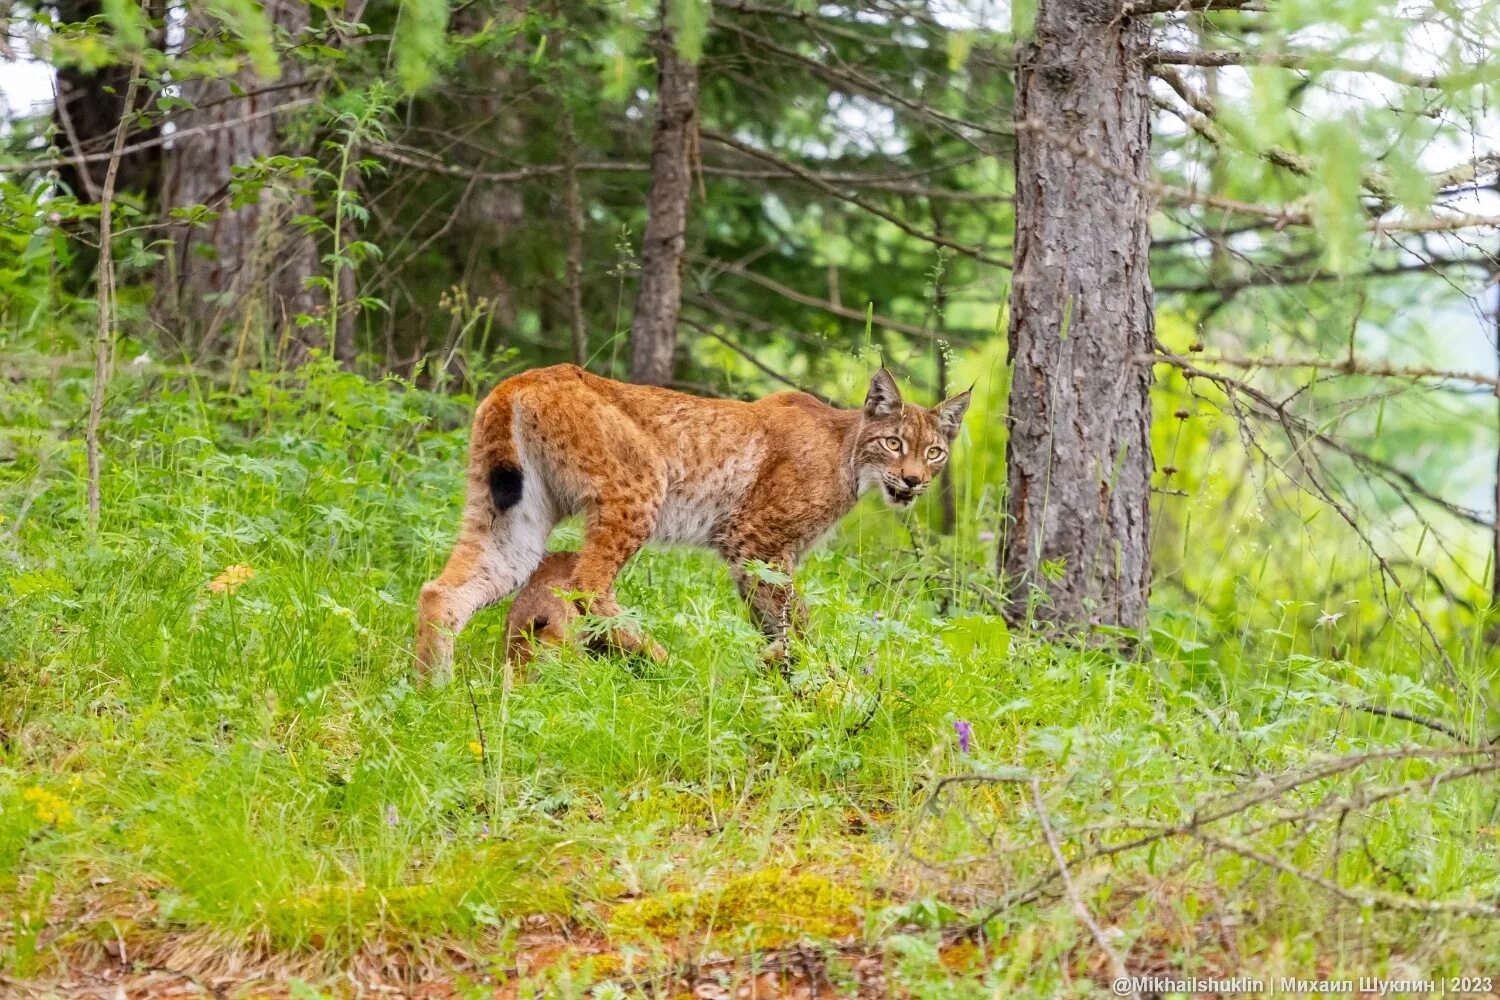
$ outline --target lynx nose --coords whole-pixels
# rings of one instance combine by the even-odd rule
[[[910,488],[914,488],[920,485],[921,481],[920,477],[911,475],[906,475],[902,477],[903,483]]]

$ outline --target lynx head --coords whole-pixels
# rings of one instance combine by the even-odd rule
[[[864,407],[862,426],[856,444],[854,463],[860,491],[878,483],[887,502],[896,507],[906,508],[927,489],[933,479],[947,462],[951,443],[958,433],[963,416],[970,402],[970,393],[965,391],[931,408],[903,402],[894,379],[883,367],[872,377]]]

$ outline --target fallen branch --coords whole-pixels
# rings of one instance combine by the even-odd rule
[[[1281,859],[1234,839],[1198,831],[1192,835],[1203,843],[1225,850],[1313,885],[1346,902],[1365,908],[1395,909],[1426,913],[1447,913],[1471,916],[1500,917],[1500,907],[1490,903],[1430,900],[1372,889],[1350,890],[1332,880],[1297,867]]]
[[[1397,708],[1388,708],[1371,704],[1356,704],[1340,700],[1340,705],[1349,710],[1360,711],[1379,716],[1409,722],[1443,734],[1461,743],[1470,742],[1466,736],[1455,727],[1441,721],[1425,717]]]
[[[1361,793],[1348,800],[1326,798],[1309,809],[1282,812],[1253,828],[1258,832],[1279,824],[1304,822],[1318,816],[1368,806],[1400,795],[1462,778],[1495,773],[1500,767],[1500,746],[1452,748],[1410,747],[1362,752],[1329,759],[1301,771],[1290,772],[1265,781],[1249,792],[1236,792],[1198,806],[1184,822],[1172,824],[1127,821],[1112,827],[1147,831],[1124,842],[1099,846],[1080,854],[1075,863],[1088,863],[1142,849],[1169,839],[1192,838],[1260,861],[1263,855],[1243,843],[1210,832],[1205,828],[1240,815],[1307,785],[1346,774],[1372,764],[1417,760],[1482,759],[1428,778],[1414,779],[1396,787]],[[1358,904],[1427,912],[1445,912],[1484,916],[1500,916],[1500,905],[1418,899],[1371,891],[1356,891],[1316,877],[1310,881]],[[965,925],[961,933],[967,936],[979,935],[990,921],[1013,907],[1038,901],[1062,875],[1056,869],[1001,899]],[[1034,779],[1027,775],[954,775],[940,779],[922,812],[934,810],[943,790],[959,785],[1026,783]],[[1289,866],[1281,869],[1298,876],[1304,873]],[[1098,826],[1077,833],[1099,832]],[[1254,856],[1243,854],[1242,847],[1254,852]]]
[[[1083,902],[1073,882],[1063,855],[1051,827],[1040,793],[1038,780],[1033,776],[1029,785],[1034,809],[1075,916],[1085,925],[1093,936],[1097,945],[1109,960],[1116,985],[1116,995],[1139,996],[1132,986],[1124,993],[1120,992],[1118,985],[1122,982],[1130,986],[1128,973],[1121,958],[1108,941],[1106,936],[1088,908]]]

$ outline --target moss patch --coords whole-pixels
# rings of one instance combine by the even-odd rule
[[[769,868],[733,878],[720,887],[696,891],[677,891],[624,904],[614,909],[609,926],[615,935],[628,938],[664,938],[740,932],[757,946],[773,946],[801,938],[839,938],[855,932],[859,926],[860,898],[855,892],[824,877],[810,874],[794,874],[780,868]]]

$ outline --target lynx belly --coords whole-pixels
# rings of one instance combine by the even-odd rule
[[[719,528],[740,503],[749,484],[753,483],[763,455],[762,448],[754,446],[718,465],[697,468],[670,484],[652,536],[657,541],[693,544],[710,544]]]

